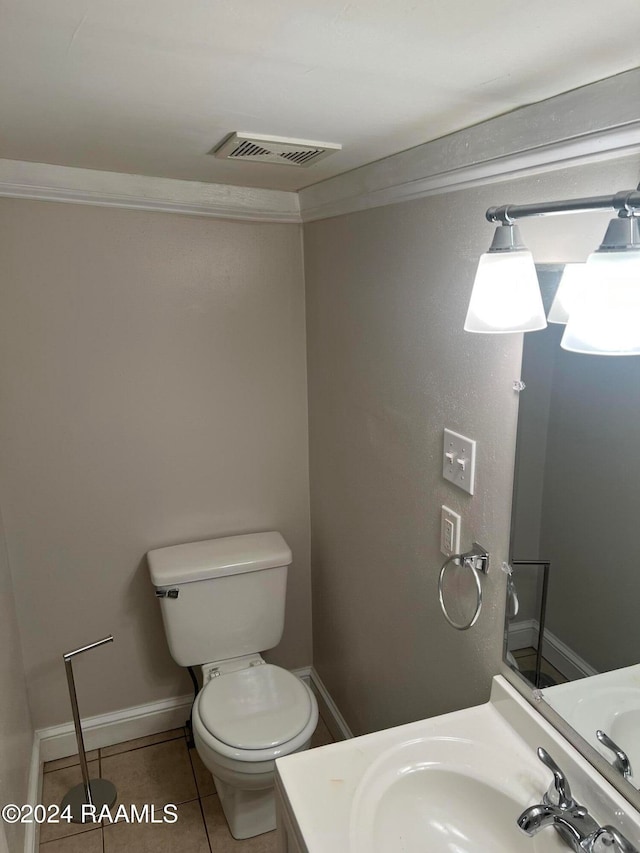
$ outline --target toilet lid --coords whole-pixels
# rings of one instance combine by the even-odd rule
[[[230,746],[242,749],[263,749],[279,746],[299,734],[308,722],[311,714],[311,703],[307,689],[299,679],[287,671],[268,663],[232,672],[213,678],[201,691],[198,708],[200,719],[206,728],[214,737]]]

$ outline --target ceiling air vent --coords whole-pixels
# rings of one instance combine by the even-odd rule
[[[306,167],[326,157],[336,151],[341,150],[342,146],[338,144],[320,142],[282,137],[272,137],[260,135],[236,132],[227,137],[220,145],[213,149],[210,153],[220,158],[248,162],[267,163]]]

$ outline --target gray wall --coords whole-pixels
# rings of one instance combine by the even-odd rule
[[[311,663],[307,422],[301,229],[294,225],[244,223],[75,205],[3,199],[0,203],[3,285],[0,294],[0,392],[4,403],[0,427],[0,495],[22,639],[30,701],[36,728],[70,719],[61,653],[113,631],[116,642],[77,662],[77,680],[83,714],[87,716],[190,692],[190,683],[169,655],[144,556],[148,549],[176,543],[255,530],[279,529],[293,548],[285,637],[270,659],[290,668]]]
[[[505,577],[499,565],[507,557],[515,433],[518,399],[511,386],[520,373],[521,336],[470,336],[461,330],[477,259],[489,244],[493,231],[483,217],[488,205],[605,193],[636,184],[637,161],[585,167],[433,197],[309,224],[305,229],[310,438],[314,637],[314,663],[356,734],[487,700],[491,676],[498,671],[502,644]],[[463,548],[475,538],[491,550],[494,565],[485,585],[487,601],[478,625],[467,633],[454,632],[437,609],[436,580],[443,557],[439,554],[439,512],[444,502],[463,515]],[[581,259],[598,244],[603,232],[602,215],[580,217],[542,220],[524,225],[524,237],[539,262]],[[470,498],[441,479],[442,430],[447,426],[478,440],[477,494]]]
[[[26,803],[28,775],[33,735],[23,668],[22,653],[15,611],[13,590],[6,552],[4,533],[0,519],[0,805],[7,803]],[[24,826],[17,824],[7,824],[0,821],[0,851],[7,850],[4,834],[11,850],[21,850],[23,845]]]
[[[0,494],[34,721],[40,728],[70,719],[60,652],[113,630],[117,642],[77,664],[85,716],[186,692],[190,687],[169,657],[143,554],[152,547],[254,529],[280,528],[294,549],[285,638],[271,659],[290,667],[310,662],[307,435],[301,235],[297,226],[240,223],[140,212],[4,199],[0,203],[5,278],[0,296],[0,388],[4,407],[0,425]],[[486,700],[501,654],[504,578],[498,566],[507,557],[517,403],[511,384],[519,375],[520,337],[465,335],[461,329],[477,257],[490,242],[492,228],[483,219],[488,204],[610,192],[637,183],[637,162],[630,160],[468,190],[313,223],[306,227],[307,320],[314,563],[315,664],[356,733]],[[436,602],[440,505],[444,502],[463,514],[463,547],[476,537],[493,552],[481,622],[470,633],[455,633],[444,621]],[[604,231],[602,214],[526,223],[525,238],[539,261],[582,259]],[[477,494],[471,498],[440,479],[442,427],[448,426],[479,440]]]

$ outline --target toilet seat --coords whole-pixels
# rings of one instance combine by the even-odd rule
[[[308,687],[290,672],[270,664],[261,664],[226,673],[211,679],[199,693],[195,709],[198,721],[211,740],[211,745],[230,757],[257,760],[276,757],[290,751],[302,734],[306,740],[315,727],[317,715],[317,704]]]
[[[199,705],[200,718],[205,727],[215,738],[231,747],[244,750],[271,749],[291,740],[305,728],[311,713],[311,704],[307,690],[298,678],[282,668],[268,664],[262,664],[226,673],[210,680],[201,693]]]
[[[272,830],[276,827],[274,788],[276,759],[308,748],[318,721],[318,708],[315,696],[306,683],[285,670],[262,662],[258,655],[238,666],[238,661],[219,662],[211,669],[212,664],[203,665],[203,673],[221,672],[209,681],[198,694],[192,710],[193,734],[197,751],[204,765],[212,773],[220,800],[232,834],[236,838],[247,838]],[[230,744],[223,739],[247,744],[280,743],[263,748],[244,748]],[[236,711],[242,719],[242,725],[235,717]],[[285,707],[290,701],[294,711]],[[211,732],[209,727],[216,729],[217,735]]]

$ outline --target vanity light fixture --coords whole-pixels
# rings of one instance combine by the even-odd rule
[[[514,220],[528,217],[611,209],[618,212],[617,218],[611,220],[601,246],[588,259],[585,265],[568,265],[564,293],[558,293],[550,312],[549,321],[568,324],[560,345],[565,349],[582,353],[606,355],[640,355],[640,187],[634,191],[622,191],[614,195],[488,208],[486,215],[488,221],[499,224],[491,248],[480,259],[464,327],[466,331],[492,333],[532,331],[546,326],[537,277],[533,294],[531,272],[535,276],[532,257],[522,242]],[[570,277],[577,276],[579,267],[583,267],[583,282],[569,286]]]
[[[548,323],[562,324],[566,325],[572,309],[580,298],[586,279],[586,263],[567,263],[564,267],[561,278],[547,317]]]
[[[517,331],[531,331],[541,329],[547,325],[533,257],[523,244],[518,226],[507,221],[496,228],[491,247],[480,259],[464,327],[465,331],[481,333],[505,333]]]
[[[583,297],[577,301],[571,312],[561,343],[563,349],[586,354],[627,355],[640,355],[640,232],[638,220],[634,215],[611,220],[601,247],[590,255],[586,264],[587,274]]]

